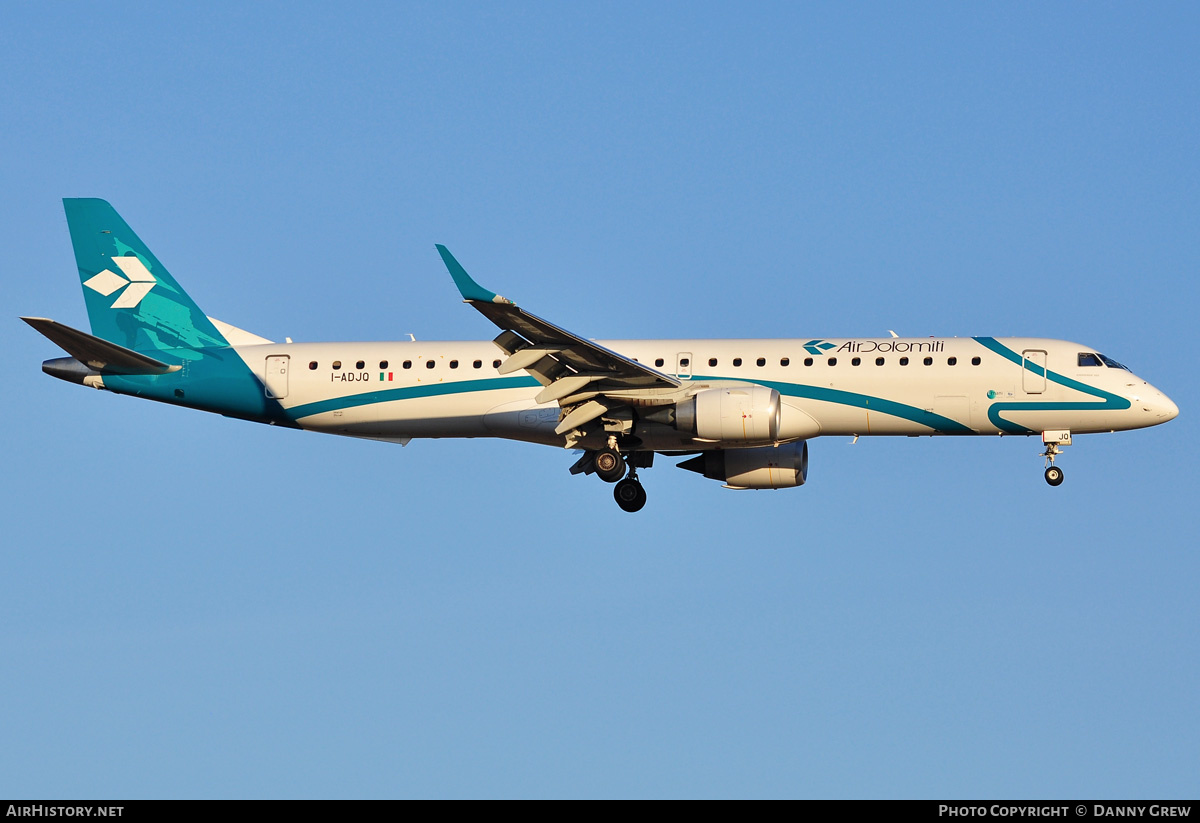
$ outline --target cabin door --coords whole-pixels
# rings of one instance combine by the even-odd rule
[[[1023,388],[1026,394],[1041,394],[1046,390],[1046,375],[1047,352],[1043,350],[1026,350],[1022,352],[1023,360],[1022,366],[1023,370],[1022,374]]]
[[[289,356],[285,355],[276,355],[266,357],[265,377],[264,381],[266,398],[281,399],[286,397],[288,393],[288,386]]]

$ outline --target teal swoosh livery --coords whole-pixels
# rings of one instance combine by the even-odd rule
[[[817,400],[886,414],[915,422],[939,432],[949,434],[974,434],[973,430],[963,424],[946,417],[880,397],[833,389],[785,382],[704,375],[696,380],[728,381],[739,383],[751,383],[774,389],[782,395]],[[479,391],[535,387],[539,384],[530,377],[464,381],[368,392],[288,408],[288,414],[296,421],[312,415],[345,409],[420,397],[429,397]]]
[[[1035,431],[1004,419],[1000,414],[1010,411],[1077,411],[1122,410],[1128,409],[1132,406],[1128,399],[1064,376],[1027,361],[1021,355],[990,337],[977,337],[972,338],[993,352],[1039,376],[1044,376],[1050,381],[1071,389],[1100,398],[1102,402],[1080,401],[1024,401],[992,403],[988,409],[989,420],[998,428],[1007,433],[1018,434],[1033,434]]]
[[[296,421],[309,416],[352,408],[410,399],[476,392],[520,388],[533,388],[539,385],[532,377],[509,377],[451,382],[367,392],[305,404],[288,409],[288,414]]]
[[[975,434],[971,428],[950,418],[908,405],[879,397],[828,388],[771,381],[753,381],[759,384],[776,390],[782,395],[818,400],[882,413],[914,422],[945,434]]]

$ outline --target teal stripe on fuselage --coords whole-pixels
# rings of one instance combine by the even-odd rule
[[[368,392],[325,400],[292,407],[287,411],[293,420],[318,414],[362,406],[416,398],[440,396],[463,393],[521,388],[533,388],[541,386],[534,378],[526,376],[472,380],[422,385]]]
[[[707,380],[752,383],[774,389],[782,395],[816,400],[879,412],[911,421],[926,426],[935,431],[950,434],[975,434],[968,426],[946,417],[904,404],[882,398],[845,391],[783,382],[714,376],[696,376],[692,382],[702,382]],[[422,397],[430,397],[469,392],[521,388],[535,388],[540,385],[531,377],[509,377],[442,383],[375,391],[320,401],[290,408],[288,412],[294,421],[313,415],[355,407]]]
[[[1035,431],[1002,418],[1000,413],[1015,411],[1081,411],[1122,410],[1130,408],[1131,404],[1128,399],[1083,383],[1029,362],[1019,354],[990,337],[974,337],[976,341],[993,352],[1039,376],[1044,376],[1052,382],[1092,396],[1102,398],[1102,402],[1086,401],[1057,402],[1053,401],[1030,401],[994,403],[988,407],[988,419],[1002,431],[1015,434],[1033,434]]]
[[[829,388],[762,380],[751,381],[777,391],[782,395],[805,398],[875,411],[911,421],[945,434],[976,434],[973,429],[955,420],[912,406],[878,397]]]

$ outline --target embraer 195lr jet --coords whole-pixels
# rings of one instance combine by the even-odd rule
[[[491,342],[276,343],[206,316],[112,207],[100,199],[65,199],[64,205],[91,326],[91,335],[45,318],[22,318],[71,356],[44,361],[45,373],[86,386],[273,425],[405,444],[415,437],[499,437],[583,451],[570,473],[594,474],[612,484],[620,508],[637,512],[647,501],[637,470],[651,467],[655,454],[689,457],[677,465],[737,489],[777,489],[803,485],[808,474],[808,441],[822,435],[1042,435],[1046,482],[1055,487],[1064,479],[1054,460],[1073,435],[1142,428],[1173,420],[1179,409],[1166,395],[1090,346],[1042,338],[852,338],[637,340],[593,342],[541,319],[476,283],[444,246],[436,246],[464,300],[502,330]]]

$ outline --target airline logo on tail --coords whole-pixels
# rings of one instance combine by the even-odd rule
[[[114,263],[123,271],[124,277],[106,268],[82,284],[104,296],[108,296],[117,291],[123,289],[110,308],[135,308],[157,283],[153,276],[138,257],[134,256],[111,257]]]

